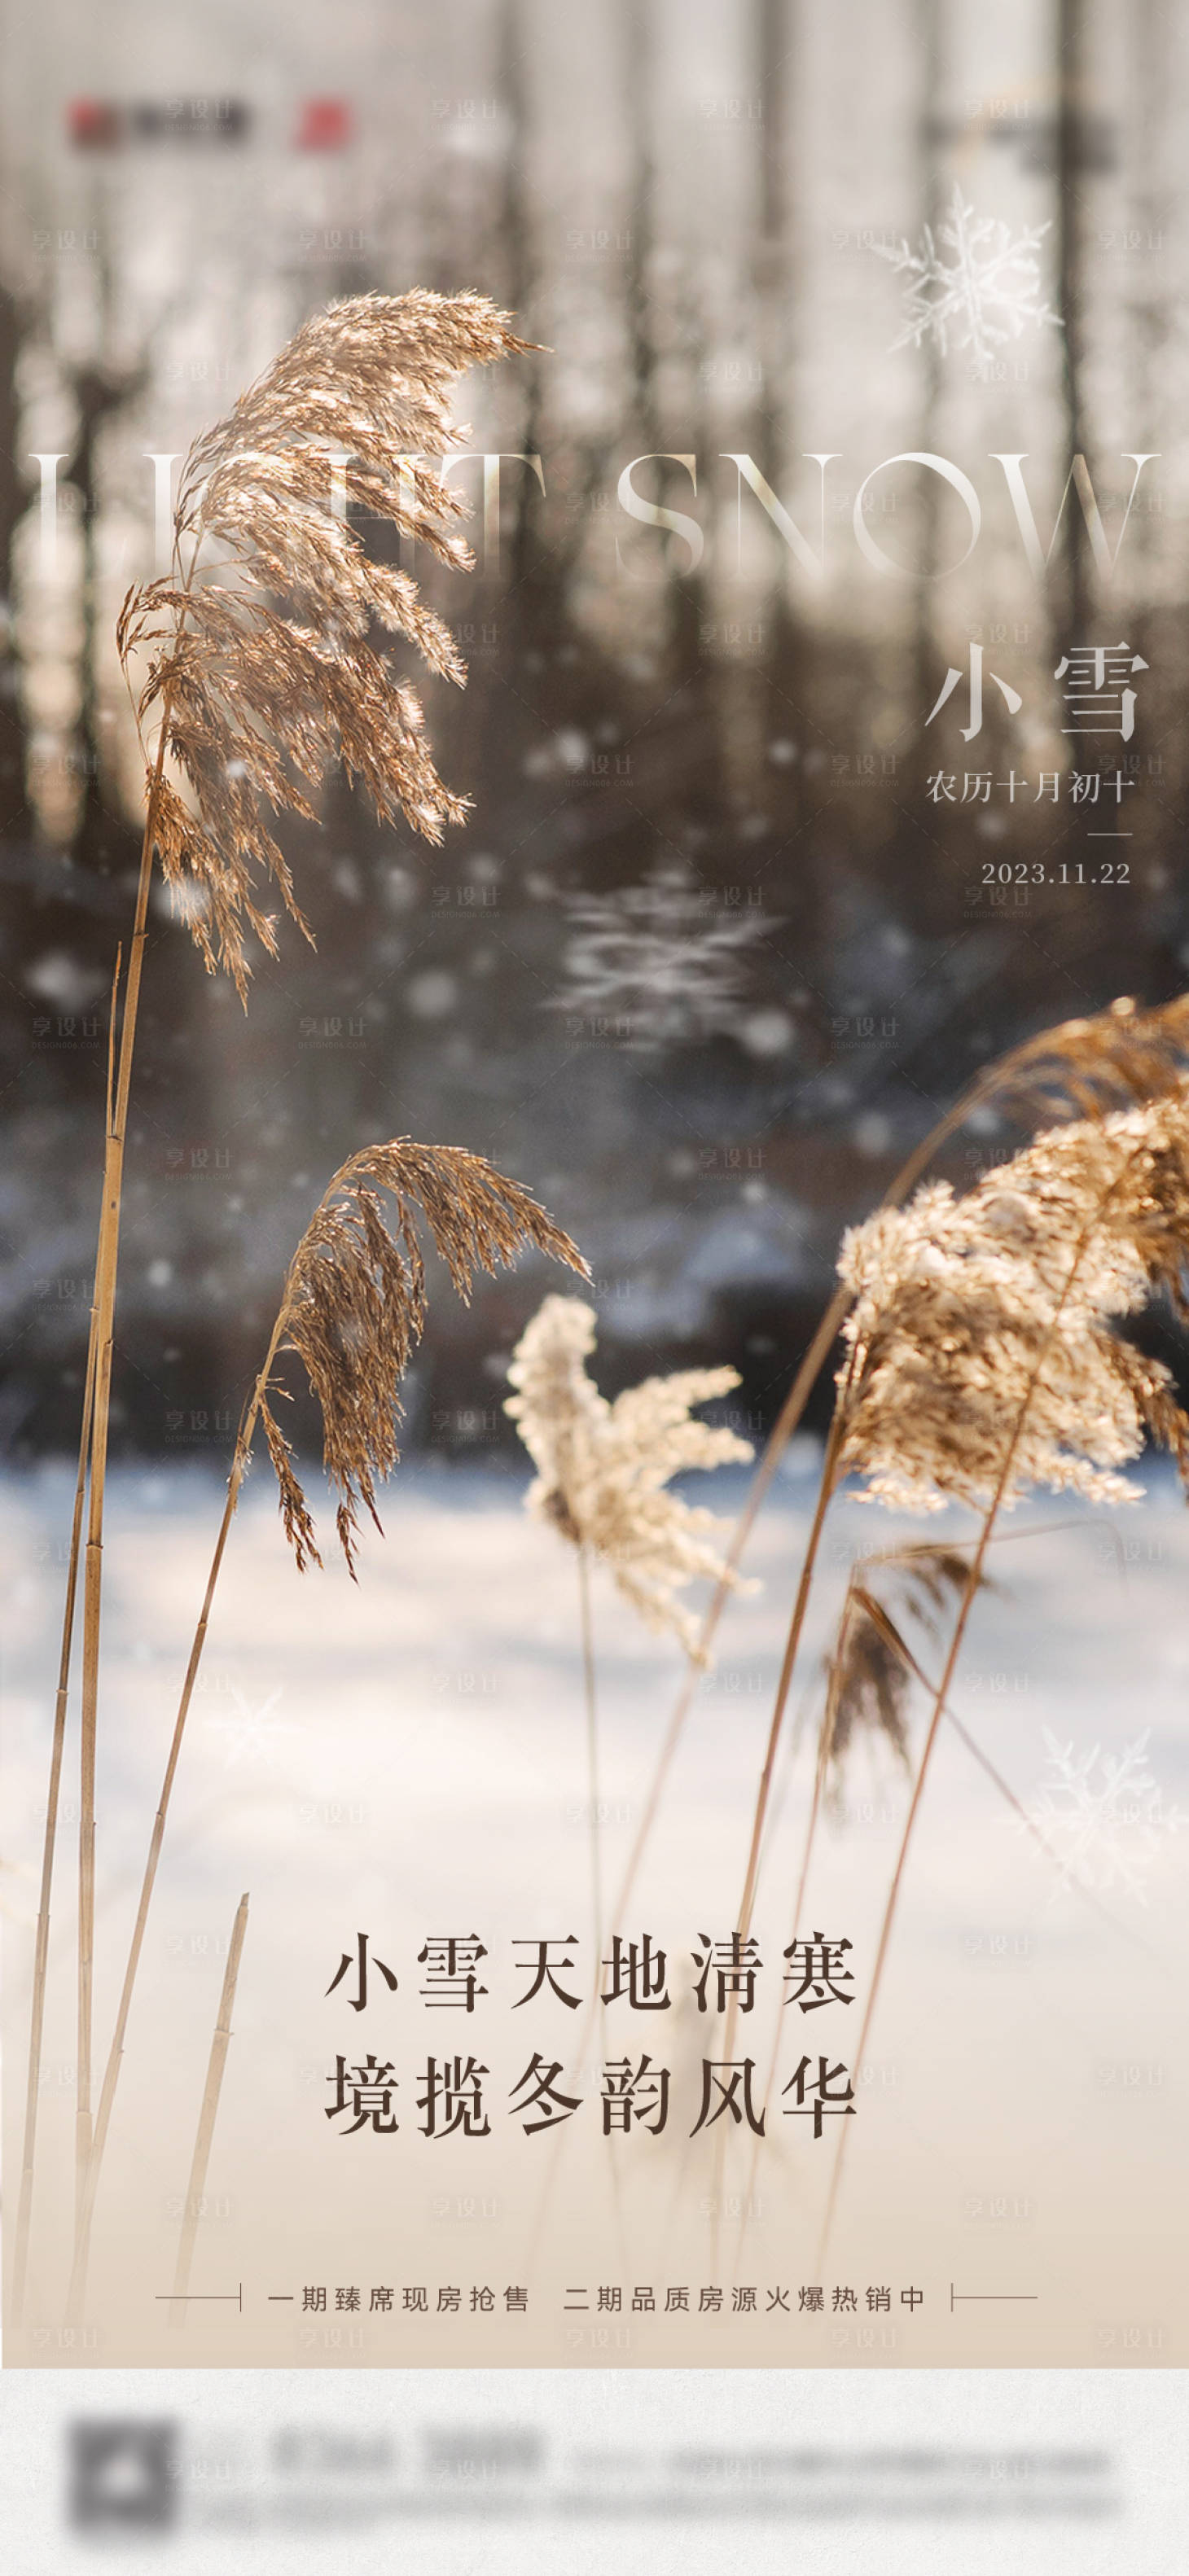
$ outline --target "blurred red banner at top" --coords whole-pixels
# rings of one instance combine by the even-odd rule
[[[76,146],[87,148],[111,148],[118,145],[121,139],[121,118],[119,110],[107,102],[89,99],[71,101],[67,110],[67,126],[70,139]]]
[[[75,148],[87,150],[119,150],[130,143],[175,140],[232,142],[246,140],[253,122],[252,111],[243,101],[231,99],[180,99],[126,104],[84,96],[69,102],[66,111],[67,138]],[[354,117],[350,103],[340,97],[315,97],[300,101],[292,134],[292,148],[305,151],[334,151],[346,148],[354,139]]]
[[[229,98],[171,99],[122,103],[81,97],[68,103],[66,118],[69,139],[79,149],[118,149],[130,142],[237,142],[245,139],[251,127],[252,111],[241,101]]]
[[[296,148],[308,150],[335,150],[344,148],[353,138],[353,117],[349,103],[341,98],[323,97],[306,100],[302,108],[296,138]]]

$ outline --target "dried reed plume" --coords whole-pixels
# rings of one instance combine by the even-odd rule
[[[473,563],[455,525],[469,505],[431,464],[465,438],[449,417],[448,396],[460,372],[525,348],[487,298],[416,291],[401,297],[358,295],[313,316],[218,425],[195,442],[183,467],[175,515],[173,573],[128,592],[116,632],[122,662],[140,648],[153,652],[137,715],[161,712],[158,742],[146,776],[152,827],[166,880],[181,898],[209,971],[222,964],[246,998],[245,926],[275,955],[275,923],[257,901],[268,880],[300,930],[310,937],[283,854],[261,817],[260,804],[315,819],[309,797],[336,756],[364,787],[382,822],[404,819],[434,844],[470,807],[442,785],[429,750],[417,692],[395,677],[372,638],[377,628],[413,644],[433,674],[463,684],[466,670],[446,624],[425,606],[409,573],[371,561],[346,515],[346,499],[455,568]]]
[[[1182,1310],[1189,1229],[1189,1091],[1178,1060],[1189,1033],[1189,1000],[1139,1014],[1129,1002],[1031,1043],[1005,1062],[1003,1082],[1052,1094],[1055,1067],[1065,1068],[1064,1106],[1099,1107],[1102,1114],[1055,1125],[959,1200],[947,1184],[927,1184],[904,1210],[886,1206],[844,1239],[840,1267],[845,1353],[813,1520],[800,1573],[758,1790],[737,1928],[749,1931],[775,1759],[828,1505],[847,1471],[867,1476],[867,1498],[930,1511],[955,1498],[984,1510],[909,1811],[905,1847],[997,1513],[1032,1483],[1112,1501],[1137,1495],[1117,1469],[1140,1453],[1147,1433],[1189,1467],[1189,1421],[1175,1402],[1168,1372],[1109,1329],[1161,1290]],[[1148,1083],[1154,1095],[1140,1108],[1107,1109],[1110,1100],[1141,1097]],[[903,1867],[903,1846],[886,1918],[889,1926]]]
[[[1044,1127],[1145,1103],[1177,1090],[1189,1068],[1189,998],[1189,994],[1146,1010],[1129,997],[1119,997],[1100,1013],[1063,1022],[1022,1042],[983,1071],[914,1149],[885,1192],[882,1207],[899,1207],[943,1147],[977,1112],[989,1108]],[[852,1300],[848,1284],[841,1282],[815,1330],[763,1452],[751,1492],[727,1553],[728,1568],[737,1566],[784,1451],[802,1419],[807,1401],[832,1351]],[[720,1582],[707,1611],[702,1644],[710,1644],[730,1587]]]
[[[703,1660],[697,1620],[677,1600],[678,1591],[695,1578],[723,1579],[724,1562],[704,1533],[722,1525],[716,1515],[665,1490],[671,1476],[753,1456],[752,1446],[726,1426],[711,1426],[692,1417],[691,1407],[729,1392],[740,1380],[734,1368],[696,1369],[647,1379],[610,1402],[600,1395],[584,1367],[596,1339],[596,1312],[578,1299],[550,1295],[518,1343],[507,1376],[517,1392],[504,1403],[539,1471],[526,1498],[529,1509],[580,1550],[605,1561],[620,1591],[652,1630],[676,1633],[691,1659]]]
[[[943,1182],[924,1187],[903,1210],[884,1210],[845,1237],[839,1267],[854,1300],[842,1333],[848,1355],[840,1372],[840,1474],[855,1470],[866,1479],[863,1497],[912,1512],[938,1510],[951,1500],[1009,1510],[1024,1489],[1040,1485],[1102,1501],[1135,1501],[1140,1490],[1117,1471],[1141,1452],[1146,1435],[1171,1449],[1189,1478],[1189,1419],[1174,1400],[1170,1370],[1121,1338],[1111,1325],[1163,1290],[1185,1316],[1186,1229],[1189,1218],[1189,1095],[1184,1090],[1138,1109],[1052,1129],[960,1198]],[[1031,1394],[1003,1482],[1004,1446],[1027,1388]]]
[[[538,1470],[526,1497],[527,1507],[576,1549],[585,1705],[594,1953],[601,1959],[603,1927],[596,1685],[589,1577],[592,1558],[605,1562],[620,1592],[653,1632],[675,1632],[689,1657],[705,1664],[696,1620],[676,1598],[685,1585],[698,1578],[725,1579],[728,1570],[705,1533],[722,1525],[714,1514],[664,1490],[675,1473],[752,1457],[752,1445],[725,1426],[711,1426],[694,1418],[691,1407],[729,1392],[740,1380],[732,1367],[691,1370],[645,1380],[610,1402],[600,1394],[584,1365],[596,1342],[596,1311],[578,1299],[550,1294],[530,1322],[516,1348],[507,1374],[515,1392],[504,1404]]]
[[[377,1525],[374,1482],[387,1476],[397,1461],[398,1387],[426,1318],[426,1280],[412,1215],[419,1206],[434,1244],[464,1302],[476,1270],[507,1265],[531,1247],[589,1276],[583,1256],[525,1189],[461,1147],[424,1147],[404,1138],[355,1153],[341,1168],[306,1230],[290,1268],[274,1338],[276,1352],[299,1354],[322,1412],[325,1470],[340,1494],[336,1528],[352,1573],[359,1501]],[[301,1569],[307,1556],[320,1563],[306,1503],[269,1401],[276,1383],[266,1374],[257,1388],[259,1411],[279,1485],[285,1529]],[[395,1205],[390,1226],[371,1183],[389,1192]]]
[[[584,1257],[526,1189],[462,1147],[427,1147],[404,1138],[359,1150],[336,1171],[294,1253],[264,1360],[239,1426],[225,1504],[175,1720],[80,2203],[70,2298],[71,2314],[82,2313],[93,2208],[169,1801],[227,1540],[258,1424],[262,1424],[279,1486],[282,1519],[300,1571],[318,1557],[313,1524],[289,1446],[271,1407],[284,1391],[273,1372],[286,1351],[299,1355],[322,1413],[325,1472],[340,1494],[336,1528],[352,1575],[360,1501],[376,1523],[375,1487],[396,1465],[400,1381],[426,1319],[426,1280],[413,1220],[418,1208],[455,1288],[467,1302],[475,1273],[511,1264],[522,1250],[534,1249],[589,1277]],[[389,1193],[393,1211],[389,1219],[376,1189]]]
[[[81,1544],[96,1376],[99,1274],[97,1263],[89,1320],[88,1347],[60,1645],[34,1954],[21,2179],[18,2198],[12,2283],[12,2311],[18,2325],[22,2317],[31,2222],[47,1980],[51,1896]],[[114,1091],[114,1031],[121,957],[117,950],[108,1031],[106,1126],[111,1129]]]
[[[826,1660],[826,1699],[818,1746],[824,1795],[837,1804],[849,1758],[859,1740],[883,1740],[904,1770],[909,1764],[908,1709],[915,1659],[902,1634],[907,1614],[933,1638],[945,1609],[960,1597],[969,1572],[968,1559],[958,1549],[935,1546],[889,1552],[875,1561],[882,1578],[878,1595],[874,1589],[875,1567],[853,1568],[835,1640]],[[894,1620],[885,1597],[889,1579],[897,1600]]]
[[[1140,1498],[1117,1469],[1140,1454],[1146,1435],[1171,1451],[1189,1484],[1189,1419],[1176,1400],[1167,1368],[1137,1352],[1111,1326],[1160,1293],[1184,1316],[1189,1255],[1189,1093],[1183,1085],[1141,1107],[1048,1130],[965,1198],[928,1188],[894,1221],[884,1214],[848,1238],[843,1257],[856,1291],[837,1410],[839,1461],[867,1477],[867,1497],[926,1512],[953,1498],[983,1512],[928,1727],[886,1904],[856,2057],[860,2069],[872,2022],[910,1844],[931,1757],[998,1514],[1028,1485],[1075,1490],[1092,1500]],[[843,2167],[844,2146],[837,2149],[823,2232],[828,2237]],[[904,1446],[895,1462],[888,1447],[895,1416]],[[910,1379],[916,1389],[916,1422],[903,1402]]]
[[[903,1770],[909,1770],[908,1712],[912,1680],[922,1678],[919,1664],[902,1631],[912,1621],[934,1640],[946,1609],[961,1599],[970,1571],[969,1556],[958,1549],[936,1544],[885,1550],[865,1564],[852,1566],[834,1641],[825,1658],[826,1692],[818,1739],[814,1782],[794,1900],[792,1938],[797,1938],[822,1806],[840,1807],[844,1775],[857,1741],[884,1741]],[[984,1575],[983,1588],[995,1589]]]
[[[884,1195],[883,1208],[898,1208],[948,1141],[976,1112],[987,1109],[1050,1126],[1127,1109],[1177,1092],[1189,1067],[1189,998],[1189,993],[1148,1010],[1121,996],[1100,1013],[1067,1021],[1023,1041],[980,1074],[910,1155]],[[829,1358],[852,1304],[852,1288],[842,1279],[811,1338],[767,1442],[702,1626],[701,1647],[708,1651],[730,1592],[731,1582],[783,1454],[801,1420],[811,1392]],[[693,1699],[688,1677],[677,1701],[645,1805],[621,1900],[626,1905]],[[773,1727],[780,1732],[809,1585],[800,1585],[779,1685]],[[807,1572],[811,1573],[837,1457],[829,1453],[819,1510],[810,1533]],[[761,1801],[765,1803],[772,1770],[768,1761],[761,1776]]]
[[[790,1922],[790,1943],[802,1935],[808,1877],[822,1808],[840,1808],[843,1779],[858,1741],[886,1742],[902,1771],[910,1770],[908,1718],[913,1683],[925,1689],[932,1700],[934,1688],[905,1632],[915,1625],[936,1642],[945,1612],[960,1603],[970,1576],[970,1552],[934,1542],[888,1548],[852,1567],[834,1642],[825,1660],[826,1696],[818,1737],[814,1782]],[[1013,1812],[1018,1823],[1058,1872],[1062,1862],[985,1750],[947,1702],[944,1713],[957,1736]],[[741,2253],[755,2190],[759,2153],[759,2138],[754,2141],[736,2252]],[[783,2033],[777,2023],[761,2100],[771,2096]],[[1001,1589],[984,1571],[979,1588],[994,1593]],[[1120,1929],[1094,1897],[1095,1910]]]
[[[336,755],[366,789],[382,820],[402,814],[431,842],[468,809],[441,785],[424,739],[420,703],[409,685],[394,678],[370,639],[374,625],[413,643],[431,670],[461,682],[465,674],[446,627],[425,607],[407,573],[371,564],[347,517],[348,473],[355,504],[452,565],[471,562],[453,524],[467,506],[428,461],[459,443],[448,413],[449,392],[460,371],[523,348],[486,298],[418,293],[351,298],[312,318],[184,462],[175,514],[172,575],[129,590],[116,629],[122,665],[143,646],[153,655],[136,719],[157,715],[156,743],[146,751],[146,810],[116,1076],[107,1120],[84,1440],[89,1485],[84,1579],[79,1854],[76,2158],[79,2195],[90,2150],[96,1755],[105,1490],[124,1153],[153,859],[183,905],[209,970],[222,963],[246,999],[245,927],[275,954],[275,923],[260,907],[261,871],[308,938],[284,856],[261,817],[260,804],[314,818],[310,795]],[[41,2005],[35,1990],[26,2127],[32,2157],[41,2041]],[[54,1745],[45,1846],[52,1862],[60,1765]],[[30,2208],[23,2186],[15,2278],[22,2289]],[[71,1550],[65,1635],[70,1629],[81,1531]]]

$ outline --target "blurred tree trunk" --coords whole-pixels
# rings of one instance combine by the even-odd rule
[[[1058,91],[1056,171],[1058,200],[1058,309],[1063,319],[1063,381],[1068,458],[1085,451],[1083,399],[1084,347],[1084,293],[1081,189],[1085,172],[1085,60],[1088,0],[1057,0],[1056,26]],[[1089,640],[1092,605],[1090,556],[1084,514],[1071,492],[1067,513],[1064,573],[1060,605],[1065,621],[1061,635],[1053,635],[1060,648]]]
[[[630,168],[625,296],[631,378],[631,412],[643,453],[657,451],[660,439],[656,393],[656,354],[649,314],[649,271],[653,247],[655,180],[652,140],[654,69],[650,0],[620,0],[625,123],[629,140]]]
[[[142,390],[147,376],[143,367],[122,371],[96,364],[67,369],[67,378],[76,404],[78,422],[74,450],[65,475],[79,495],[81,505],[83,564],[81,609],[80,704],[77,733],[82,792],[73,843],[78,858],[101,874],[110,873],[112,837],[127,838],[127,826],[110,813],[103,798],[99,711],[98,564],[98,449],[105,424]]]
[[[946,81],[943,41],[943,0],[914,0],[914,37],[922,69],[922,85],[917,124],[920,221],[935,233],[943,217],[945,196],[940,151]],[[921,732],[939,685],[934,616],[941,486],[938,474],[922,468],[918,488],[920,572],[914,594],[912,741],[924,762],[928,757]],[[925,331],[920,344],[921,400],[917,446],[922,453],[936,453],[938,416],[942,382],[940,343],[934,333]]]
[[[760,105],[758,215],[754,266],[758,321],[759,359],[764,372],[754,429],[756,463],[773,489],[777,489],[786,451],[782,430],[786,385],[785,365],[791,307],[787,233],[788,198],[787,125],[792,28],[789,0],[756,0],[755,54]]]
[[[795,0],[755,0],[754,50],[760,100],[758,197],[754,276],[760,385],[751,434],[754,461],[773,492],[783,500],[782,480],[791,463],[790,356],[795,298],[790,244],[789,117]],[[800,719],[804,687],[803,634],[792,607],[789,561],[774,531],[778,570],[763,611],[770,631],[765,639],[764,742],[756,748],[765,763],[768,741],[791,736],[804,754],[804,727]],[[799,760],[782,774],[781,818],[793,830],[801,819],[801,771]]]
[[[1134,107],[1134,224],[1141,237],[1137,286],[1130,312],[1133,334],[1132,390],[1136,414],[1132,435],[1137,449],[1159,453],[1162,443],[1159,361],[1170,330],[1161,251],[1171,209],[1166,198],[1161,140],[1162,114],[1170,66],[1162,36],[1168,20],[1156,0],[1135,0],[1133,23]],[[1152,576],[1161,523],[1146,511],[1137,511],[1130,571],[1138,605],[1129,614],[1133,621],[1135,650],[1150,660]]]
[[[503,299],[523,336],[536,282],[533,243],[533,213],[529,169],[531,113],[528,85],[528,33],[523,0],[503,0],[500,25],[498,72],[501,97],[509,122],[499,228]],[[534,538],[535,498],[540,493],[533,470],[521,466],[514,475],[515,511],[508,579],[515,595],[529,579]],[[541,452],[543,394],[540,357],[530,356],[516,362],[523,398],[522,448],[527,455]]]
[[[14,592],[14,548],[17,529],[28,507],[30,494],[18,468],[19,406],[16,385],[17,364],[30,321],[27,310],[7,288],[0,286],[0,581],[6,606],[4,633],[0,640],[0,833],[25,842],[34,836],[34,823],[28,800],[27,773],[28,736],[12,607]]]
[[[655,41],[655,0],[620,0],[621,55],[625,123],[629,145],[628,234],[624,283],[630,378],[627,415],[636,455],[662,455],[666,426],[661,416],[656,337],[652,321],[653,260],[656,238],[656,170],[654,124],[659,93]],[[721,779],[713,650],[705,638],[706,594],[701,572],[669,579],[665,604],[673,729],[666,746],[661,794],[666,829],[701,820],[718,808]],[[660,462],[641,486],[665,505],[690,508],[690,488],[685,470]],[[670,271],[664,290],[671,316],[679,296],[687,308],[686,354],[697,368],[700,331],[692,317],[699,281]],[[696,416],[703,390],[701,383],[678,442],[681,451],[698,453]]]

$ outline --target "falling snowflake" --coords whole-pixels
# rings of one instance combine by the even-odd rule
[[[717,897],[675,878],[656,877],[640,886],[571,898],[565,907],[573,930],[562,959],[566,982],[545,1007],[598,1024],[633,1047],[651,1048],[724,1034],[741,1035],[748,968],[744,953],[779,925],[757,908],[716,909]]]
[[[1078,1755],[1072,1743],[1063,1745],[1045,1728],[1048,1773],[1028,1816],[1061,1866],[1053,1895],[1077,1885],[1096,1891],[1118,1886],[1145,1904],[1144,1885],[1153,1860],[1165,1847],[1165,1840],[1189,1823],[1189,1816],[1164,1805],[1163,1793],[1149,1771],[1146,1757],[1149,1729],[1123,1748],[1121,1754],[1103,1753],[1098,1745]]]
[[[274,1689],[267,1699],[255,1707],[235,1683],[230,1686],[230,1695],[235,1704],[235,1715],[211,1716],[205,1722],[214,1730],[221,1731],[227,1739],[226,1762],[228,1768],[237,1766],[241,1759],[255,1754],[271,1761],[278,1753],[281,1737],[289,1731],[285,1720],[271,1715],[281,1695],[281,1685]]]
[[[976,366],[985,366],[1000,346],[1020,336],[1026,325],[1062,325],[1061,319],[1040,296],[1041,269],[1036,252],[1050,224],[1029,228],[1014,236],[1002,219],[977,215],[956,186],[948,220],[938,225],[937,238],[929,225],[924,225],[920,250],[913,251],[905,238],[896,249],[877,244],[878,255],[890,261],[897,274],[909,280],[904,297],[907,320],[892,349],[933,339],[944,357],[953,330],[956,349],[971,349]]]

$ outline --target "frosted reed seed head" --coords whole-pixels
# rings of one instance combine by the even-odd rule
[[[427,1294],[424,1264],[414,1220],[418,1211],[459,1295],[467,1302],[475,1273],[509,1265],[531,1247],[589,1277],[583,1256],[526,1189],[463,1148],[419,1145],[406,1138],[360,1150],[337,1171],[302,1238],[289,1268],[277,1329],[277,1357],[290,1350],[300,1357],[322,1415],[325,1469],[339,1496],[336,1530],[353,1574],[359,1503],[379,1528],[374,1489],[397,1463],[401,1380],[426,1322]],[[283,1522],[301,1570],[308,1559],[320,1563],[312,1521],[270,1399],[285,1392],[270,1374],[260,1398],[260,1413],[279,1486]]]
[[[848,1353],[838,1378],[842,1436],[839,1467],[865,1476],[868,1498],[911,1511],[934,1511],[953,1498],[983,1509],[996,1497],[1004,1470],[1003,1508],[1034,1484],[1111,1502],[1138,1499],[1138,1489],[1117,1472],[1142,1451],[1145,1434],[1172,1451],[1184,1476],[1189,1473],[1189,1421],[1175,1399],[1169,1370],[1122,1339],[1110,1326],[1162,1291],[1184,1315],[1189,1254],[1189,1095],[1183,1087],[1143,1107],[1049,1129],[961,1198],[944,1182],[920,1188],[904,1209],[884,1209],[845,1237],[838,1269],[855,1300],[843,1331]]]
[[[912,1683],[921,1677],[918,1661],[902,1630],[912,1622],[930,1639],[936,1638],[947,1608],[955,1607],[965,1591],[970,1563],[960,1551],[935,1544],[886,1552],[852,1573],[834,1644],[826,1659],[827,1691],[820,1738],[829,1798],[837,1804],[849,1758],[858,1740],[882,1738],[905,1769],[909,1759],[908,1714]],[[979,1589],[996,1589],[983,1574]]]
[[[837,1802],[851,1749],[857,1739],[881,1736],[888,1742],[899,1764],[908,1767],[907,1707],[911,1676],[907,1665],[886,1633],[882,1622],[871,1617],[867,1596],[854,1587],[848,1593],[834,1648],[827,1662],[827,1698],[822,1741],[828,1794]]]
[[[985,1085],[990,1096],[1020,1105],[1048,1125],[1141,1105],[1179,1089],[1189,1069],[1189,994],[1152,1008],[1141,1008],[1132,997],[1119,997],[1101,1012],[1063,1022],[1023,1042],[988,1071]]]
[[[470,810],[437,776],[416,691],[395,677],[371,638],[378,628],[412,643],[432,672],[461,684],[467,675],[447,625],[424,605],[408,573],[371,561],[344,511],[332,508],[332,470],[351,503],[457,568],[473,563],[456,525],[470,505],[433,465],[466,437],[450,420],[449,393],[462,370],[525,349],[504,315],[480,295],[353,296],[311,317],[223,420],[197,440],[184,463],[175,515],[173,573],[129,591],[116,628],[121,661],[142,646],[153,654],[137,715],[159,708],[172,777],[148,770],[152,826],[167,884],[188,902],[190,927],[210,972],[221,964],[246,996],[245,928],[275,954],[274,920],[258,908],[261,883],[271,881],[291,919],[310,938],[283,855],[261,816],[261,805],[315,819],[310,799],[335,757],[365,789],[383,823],[404,820],[433,844]]]
[[[606,1560],[620,1591],[652,1630],[676,1633],[690,1657],[700,1662],[698,1621],[676,1599],[687,1583],[701,1577],[752,1590],[726,1564],[705,1533],[723,1526],[715,1515],[665,1490],[671,1477],[686,1470],[752,1458],[752,1445],[725,1426],[712,1426],[694,1418],[691,1407],[727,1393],[740,1382],[734,1368],[696,1369],[648,1379],[609,1402],[598,1391],[584,1366],[596,1343],[596,1312],[577,1298],[549,1295],[520,1338],[507,1375],[516,1392],[504,1403],[538,1471],[526,1499],[529,1510],[555,1527],[570,1543]]]

